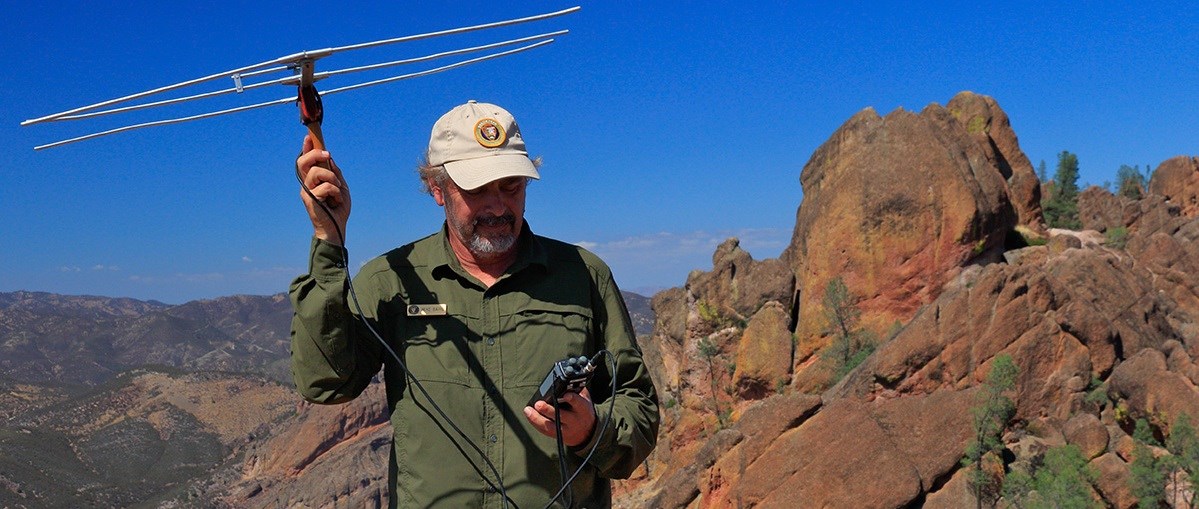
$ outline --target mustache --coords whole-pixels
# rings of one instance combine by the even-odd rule
[[[491,216],[477,217],[473,222],[474,225],[479,226],[488,226],[490,227],[508,225],[514,225],[515,221],[515,216],[511,213],[507,213],[499,216]]]

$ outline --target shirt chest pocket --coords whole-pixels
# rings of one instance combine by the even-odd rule
[[[474,352],[482,337],[471,329],[477,318],[458,312],[451,308],[443,315],[408,316],[402,317],[403,326],[399,328],[395,344],[400,345],[401,355],[412,375],[423,382],[448,383],[466,386],[479,386],[478,378],[472,375],[472,369],[478,371],[479,360]]]
[[[593,356],[595,351],[593,313],[589,307],[571,304],[560,304],[551,302],[533,301],[504,317],[506,333],[499,338],[505,369],[514,375],[510,380],[510,386],[535,386],[541,383],[553,362],[579,355]]]

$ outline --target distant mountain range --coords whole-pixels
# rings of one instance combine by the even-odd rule
[[[154,301],[90,296],[71,296],[37,292],[0,293],[0,376],[27,383],[57,383],[89,386],[99,384],[130,368],[145,366],[161,366],[196,371],[224,371],[259,374],[289,384],[288,347],[291,307],[285,295],[259,296],[242,295],[195,301],[173,306]],[[625,297],[637,334],[647,334],[652,330],[653,317],[647,297],[625,292]]]
[[[238,296],[196,301],[174,306],[152,301],[86,296],[69,296],[31,292],[0,293],[0,373],[15,380],[30,383],[50,382],[84,385],[99,384],[130,368],[148,365],[157,365],[190,370],[231,371],[262,374],[281,381],[286,380],[290,306],[285,296]]]

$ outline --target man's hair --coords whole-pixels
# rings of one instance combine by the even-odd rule
[[[433,193],[430,181],[439,188],[443,188],[445,182],[449,177],[443,165],[434,165],[430,164],[427,155],[418,163],[417,172],[420,180],[422,192],[432,195]]]
[[[444,184],[450,179],[443,165],[431,165],[427,155],[418,163],[416,170],[420,179],[422,192],[432,195],[432,188],[430,185],[430,181],[439,188],[444,188]],[[540,168],[542,164],[542,157],[537,157],[531,160],[534,168]]]

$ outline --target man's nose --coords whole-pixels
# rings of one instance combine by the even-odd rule
[[[478,195],[480,208],[482,212],[500,216],[506,209],[504,203],[502,194],[498,188],[489,185],[483,192]]]

